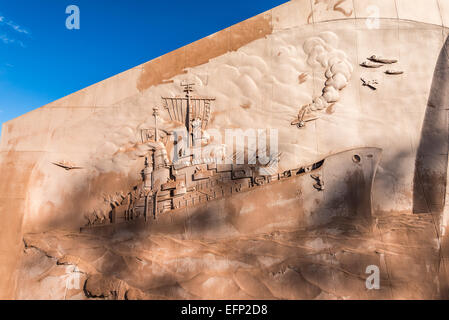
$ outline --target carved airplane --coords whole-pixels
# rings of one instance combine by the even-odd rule
[[[309,122],[317,120],[319,117],[312,113],[308,112],[308,106],[303,106],[299,112],[297,118],[290,124],[296,126],[299,128],[305,127],[306,123]]]
[[[370,61],[375,63],[388,64],[393,64],[399,61],[395,59],[388,59],[381,57],[375,56],[377,55],[372,55],[371,57],[367,58]]]
[[[377,88],[378,87],[374,86],[378,84],[377,80],[367,80],[363,78],[360,78],[362,82],[362,85],[365,86],[366,86],[373,90],[377,90]]]
[[[390,75],[400,75],[404,73],[403,71],[397,70],[387,70],[386,69],[385,74]]]
[[[375,63],[374,63],[370,61],[365,61],[359,65],[366,68],[379,68],[383,66],[383,64]]]
[[[52,164],[53,164],[64,169],[68,171],[78,169],[83,169],[83,167],[80,167],[74,166],[68,163],[63,161],[64,162],[52,162]]]

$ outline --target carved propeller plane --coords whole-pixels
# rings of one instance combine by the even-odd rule
[[[377,90],[377,87],[374,85],[378,85],[378,84],[377,80],[367,80],[363,78],[360,78],[362,82],[362,85],[368,87],[373,90]]]
[[[64,169],[68,171],[76,169],[83,169],[83,167],[80,167],[74,166],[66,162],[52,162],[52,164],[53,164]]]
[[[305,127],[306,123],[309,122],[317,120],[319,117],[309,112],[307,106],[303,106],[299,112],[297,118],[290,124],[296,126],[299,128]]]
[[[398,60],[394,59],[389,59],[381,57],[374,55],[370,56],[372,57],[366,58],[370,61],[375,63],[388,64],[393,64],[398,62]]]

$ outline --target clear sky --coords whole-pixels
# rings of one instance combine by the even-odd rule
[[[0,0],[0,124],[48,103],[199,39],[286,2],[286,0],[166,0]],[[80,10],[80,30],[70,30],[66,29],[66,8],[70,5],[77,5]]]

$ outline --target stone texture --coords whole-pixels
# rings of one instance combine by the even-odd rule
[[[288,28],[300,27],[306,24],[312,23],[312,9],[311,2],[307,1],[291,1],[272,9],[272,14],[273,26],[275,30],[290,29]]]
[[[377,17],[383,19],[397,19],[398,17],[395,0],[354,0],[355,16],[357,18],[373,18]]]
[[[440,10],[438,5],[438,1],[434,0],[418,0],[413,2],[413,5],[410,5],[410,2],[406,0],[395,0],[397,5],[398,15],[399,19],[415,21],[423,22],[437,25],[441,26],[442,24],[441,15]]]
[[[449,2],[446,0],[438,0],[438,4],[444,28],[445,27],[449,27]]]
[[[354,18],[355,16],[353,1],[345,0],[312,0],[313,16],[313,22],[316,23],[327,21],[342,19]]]

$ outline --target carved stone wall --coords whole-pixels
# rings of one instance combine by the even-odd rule
[[[255,17],[28,113],[3,125],[0,148],[0,280],[0,297],[12,298],[15,293],[16,272],[21,255],[23,234],[60,228],[74,230],[84,223],[84,213],[95,208],[104,195],[128,190],[138,181],[146,150],[140,143],[142,129],[152,127],[152,107],[162,105],[161,96],[175,96],[180,94],[179,84],[185,80],[195,82],[198,95],[217,97],[208,127],[220,130],[227,128],[255,129],[274,128],[279,131],[279,150],[282,154],[281,170],[311,163],[327,155],[352,148],[365,146],[383,148],[383,156],[375,181],[372,195],[375,216],[380,219],[391,216],[412,215],[416,200],[414,196],[416,155],[420,147],[424,119],[440,123],[437,135],[447,136],[447,108],[442,108],[434,118],[428,107],[435,67],[448,34],[449,18],[449,0],[414,1],[413,7],[404,0],[389,0],[319,1],[295,0]],[[447,167],[447,147],[432,158],[432,180],[425,180],[436,187],[441,194],[440,212],[444,204]],[[333,94],[318,111],[318,119],[307,123],[302,129],[291,125],[301,106],[311,104],[331,89]],[[396,75],[385,74],[386,68],[366,68],[359,65],[372,55],[398,58],[397,68],[404,73]],[[378,28],[372,28],[368,7],[376,4],[380,17]],[[333,66],[336,57],[345,62],[346,69],[327,74],[326,69]],[[362,85],[361,78],[377,81],[376,91]],[[161,109],[161,123],[170,126],[170,116]],[[433,206],[427,206],[421,211],[425,213]],[[65,169],[55,163],[67,165]]]

